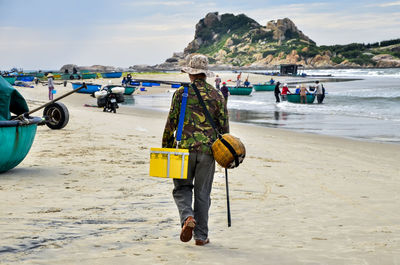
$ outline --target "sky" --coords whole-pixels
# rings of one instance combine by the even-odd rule
[[[32,70],[44,69],[58,70],[65,64],[76,64],[80,66],[86,66],[98,64],[119,67],[127,67],[140,64],[152,65],[162,63],[175,52],[181,52],[194,37],[196,23],[209,12],[244,14],[265,26],[268,21],[289,17],[303,33],[320,45],[347,44],[355,42],[360,43],[369,43],[400,38],[400,0],[337,0],[306,0],[298,1],[280,0],[214,1],[210,0],[194,1],[178,0],[174,1],[140,0],[70,0],[66,1],[52,0],[0,0],[0,70],[8,70],[14,67]]]

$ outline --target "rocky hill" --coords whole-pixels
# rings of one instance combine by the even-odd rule
[[[189,55],[193,53],[201,53],[207,55],[213,68],[228,69],[237,67],[244,68],[272,68],[281,64],[301,64],[308,68],[351,67],[400,67],[400,39],[370,44],[359,44],[355,43],[347,45],[319,46],[300,30],[296,26],[289,18],[279,19],[275,21],[270,21],[264,26],[243,14],[238,15],[228,14],[221,14],[216,12],[208,14],[196,24],[194,38],[182,52],[174,53],[172,57],[167,59],[165,63],[156,66],[156,69],[176,69],[185,64]]]

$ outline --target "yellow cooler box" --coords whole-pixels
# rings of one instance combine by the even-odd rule
[[[155,177],[170,178],[183,179],[187,179],[189,153],[189,149],[164,148],[151,148],[150,153],[150,176]]]

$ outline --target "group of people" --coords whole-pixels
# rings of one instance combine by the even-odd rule
[[[226,87],[226,82],[223,82],[219,76],[220,75],[216,75],[215,82],[215,88],[220,90],[223,95],[224,99],[226,104],[228,99],[229,94],[229,90],[227,86]],[[222,86],[221,87],[221,82],[222,82]]]
[[[276,103],[278,103],[281,101],[287,101],[287,94],[292,94],[289,89],[287,84],[285,83],[282,88],[281,92],[279,87],[281,83],[278,81],[275,86],[274,93],[276,99]],[[317,98],[318,105],[322,103],[325,97],[325,89],[323,85],[319,81],[315,81],[315,86],[310,88],[315,89],[315,93]],[[294,94],[300,94],[300,103],[306,104],[307,102],[307,94],[308,94],[312,93],[306,88],[305,84],[300,85],[302,86],[298,85]]]

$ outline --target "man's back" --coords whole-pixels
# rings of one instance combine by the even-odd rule
[[[207,118],[194,90],[190,85],[189,87],[187,104],[182,135],[182,139],[180,145],[181,148],[187,148],[192,152],[199,152],[211,154],[211,145],[216,140],[216,136],[215,132]],[[216,89],[211,85],[202,80],[197,80],[194,82],[198,90],[205,103],[210,114],[213,118],[220,133],[225,133],[229,132],[229,126],[227,114],[224,103],[224,98],[220,91]],[[179,118],[180,108],[184,90],[182,87],[175,92],[171,108],[163,138],[163,147],[174,147],[173,137],[173,133],[176,129]]]

